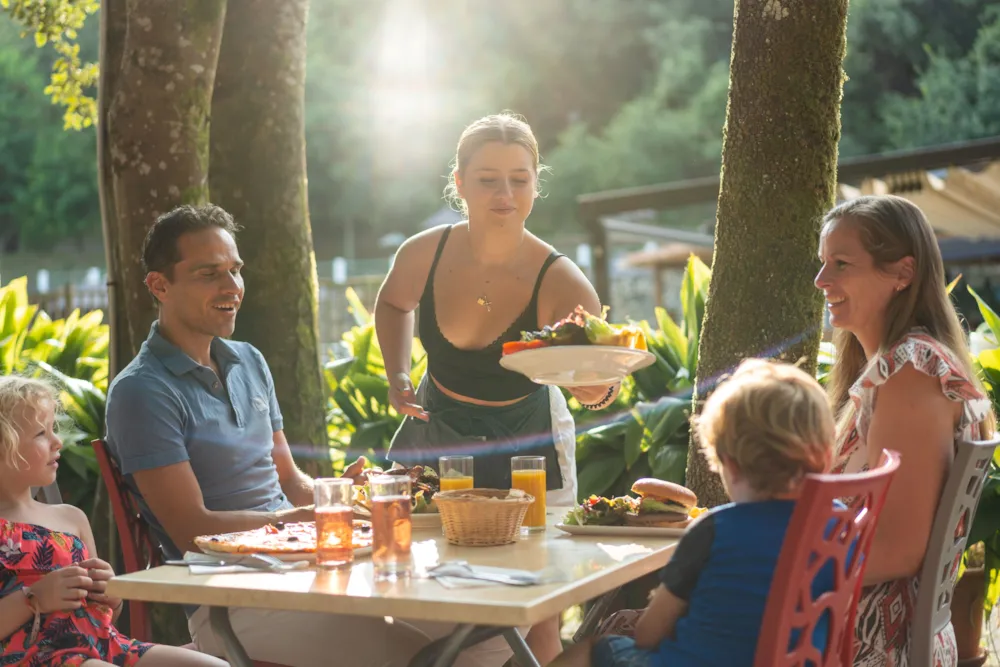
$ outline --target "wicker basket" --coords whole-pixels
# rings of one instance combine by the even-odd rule
[[[527,509],[534,500],[533,496],[517,489],[504,490],[494,489],[469,489],[440,492],[434,496],[440,513],[445,537],[451,544],[463,546],[494,546],[508,544],[517,540]]]

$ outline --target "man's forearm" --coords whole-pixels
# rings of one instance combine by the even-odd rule
[[[282,489],[288,499],[294,506],[299,507],[314,504],[314,480],[300,470],[296,469],[294,474],[290,479],[280,481]]]

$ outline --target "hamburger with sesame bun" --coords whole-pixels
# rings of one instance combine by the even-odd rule
[[[634,510],[625,514],[624,521],[627,526],[678,528],[686,527],[691,521],[690,512],[697,506],[697,496],[689,489],[681,485],[653,478],[643,478],[636,481],[630,489],[639,497],[634,506]]]

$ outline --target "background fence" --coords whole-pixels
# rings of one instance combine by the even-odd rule
[[[374,307],[375,301],[383,276],[354,276],[344,283],[337,283],[327,278],[319,278],[318,321],[320,349],[324,355],[339,356],[345,352],[340,345],[342,335],[355,324],[354,316],[349,312],[346,292],[349,287],[354,289],[363,304],[371,311]],[[108,301],[106,288],[102,286],[79,286],[68,284],[54,291],[30,294],[30,300],[54,319],[64,318],[75,309],[85,312],[96,309],[107,310]]]

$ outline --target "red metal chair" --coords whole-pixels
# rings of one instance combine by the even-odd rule
[[[161,565],[161,554],[158,547],[150,536],[148,525],[141,516],[138,508],[116,464],[110,456],[105,443],[102,439],[94,439],[92,445],[111,504],[120,540],[126,574]],[[129,600],[130,637],[146,642],[153,641],[148,608],[146,603]]]
[[[106,444],[103,439],[96,439],[91,442],[109,496],[120,540],[126,574],[139,571],[162,564],[161,551],[150,535],[148,524],[141,516],[138,508],[116,464],[109,454]],[[148,606],[143,602],[128,600],[131,638],[146,642],[153,641]],[[280,664],[254,660],[253,667],[286,667]],[[191,643],[182,647],[196,651],[195,644]]]
[[[755,657],[754,667],[799,667],[811,664],[817,667],[851,667],[854,655],[854,624],[866,559],[891,480],[899,465],[899,453],[884,450],[878,468],[857,474],[807,476],[789,524],[776,568],[777,575],[771,586]],[[819,571],[830,561],[834,563],[835,575],[834,589],[813,600],[811,586]],[[828,643],[823,655],[811,642],[813,630],[823,616],[828,620]],[[846,508],[835,506],[835,500],[851,498],[850,506]],[[791,638],[797,630],[798,638],[791,646]]]

